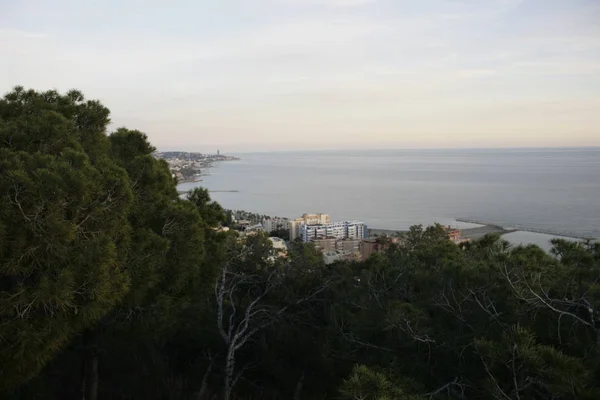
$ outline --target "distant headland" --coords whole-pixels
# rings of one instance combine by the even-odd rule
[[[166,161],[173,176],[177,179],[178,183],[201,182],[201,177],[207,175],[208,170],[212,167],[215,162],[240,160],[238,158],[221,154],[218,149],[216,154],[212,154],[189,152],[177,151],[155,152],[154,156],[159,159],[162,159]]]

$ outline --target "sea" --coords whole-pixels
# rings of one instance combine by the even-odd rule
[[[179,184],[179,190],[188,190],[195,186],[203,186],[211,190],[211,197],[227,209],[241,209],[273,216],[297,217],[304,213],[328,213],[333,220],[361,220],[371,228],[406,230],[412,225],[428,225],[436,222],[461,228],[478,226],[460,221],[466,220],[526,230],[505,235],[505,239],[515,244],[534,243],[546,248],[553,237],[570,236],[600,238],[600,148],[554,148],[550,149],[388,150],[348,151],[274,152],[235,154],[240,160],[217,163],[200,182]]]

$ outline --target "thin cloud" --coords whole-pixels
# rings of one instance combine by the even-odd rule
[[[29,39],[36,40],[45,40],[49,38],[49,35],[45,33],[32,32],[16,29],[0,29],[0,38],[7,40]]]
[[[126,4],[113,0],[93,5],[72,0],[63,0],[52,4],[15,2],[8,18],[0,19],[0,51],[7,62],[0,63],[0,88],[3,92],[18,84],[42,89],[78,87],[90,98],[101,98],[111,109],[116,126],[128,125],[146,131],[157,146],[182,147],[219,144],[222,149],[248,141],[257,149],[292,147],[292,138],[300,135],[308,142],[353,143],[412,144],[423,148],[442,141],[482,146],[491,145],[504,131],[519,132],[502,138],[514,145],[532,142],[550,124],[555,143],[572,141],[599,145],[600,114],[596,113],[600,71],[600,29],[597,23],[600,9],[596,0],[491,0],[487,1],[409,0],[258,0],[186,1],[174,9],[157,0]]]
[[[379,0],[271,0],[272,3],[280,5],[307,6],[317,6],[340,7],[355,7],[377,2]]]

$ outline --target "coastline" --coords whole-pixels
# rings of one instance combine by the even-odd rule
[[[202,177],[211,175],[209,173],[210,169],[217,166],[220,162],[229,161],[239,161],[240,158],[229,156],[212,155],[209,159],[204,158],[199,162],[195,157],[194,162],[197,164],[194,166],[184,165],[184,167],[197,172],[191,176],[177,181],[177,185],[193,183],[198,183],[203,181]],[[172,153],[192,155],[197,153],[175,152],[167,152],[163,153],[157,153],[160,155],[157,157],[166,161],[172,174],[179,173],[179,166],[177,169],[173,169],[170,163],[173,159],[169,157],[164,158],[164,154],[170,154]],[[177,158],[176,161],[178,162],[182,161]],[[192,162],[188,159],[188,163]]]
[[[292,216],[308,211],[307,207],[315,204],[318,209],[331,214],[334,219],[357,219],[365,222],[368,226],[392,231],[405,230],[416,224],[429,225],[435,222],[461,229],[466,229],[486,225],[496,225],[512,231],[543,230],[547,235],[564,237],[563,235],[600,239],[597,208],[588,200],[591,191],[576,186],[577,179],[568,179],[564,186],[555,186],[553,176],[548,182],[538,175],[550,155],[531,156],[504,150],[490,160],[486,154],[467,154],[455,166],[456,158],[443,152],[422,156],[418,151],[413,158],[401,151],[338,151],[328,155],[313,168],[304,168],[319,154],[299,150],[294,157],[272,152],[242,155],[243,161],[215,165],[216,169],[200,183],[181,184],[181,191],[197,185],[212,189],[238,189],[239,193],[214,193],[215,199],[228,209],[249,209],[265,214]],[[523,172],[515,177],[528,185],[514,185],[509,188],[514,195],[507,201],[501,201],[504,186],[485,179],[487,172],[500,172],[486,164],[486,160]],[[402,179],[385,169],[380,168],[388,162],[406,165],[406,179]],[[429,175],[421,176],[422,167],[431,174],[431,161],[446,166],[438,171],[445,178],[439,182]],[[535,190],[549,190],[548,195],[540,196],[539,201],[528,201],[529,186],[536,182],[541,184]],[[330,183],[313,177],[322,172],[331,178],[341,176],[334,186],[329,187]],[[581,200],[581,208],[569,207],[570,191]],[[356,182],[370,182],[368,191],[356,190]],[[449,172],[456,166],[465,177],[459,179]],[[561,153],[561,162],[568,163],[574,155]],[[536,165],[535,173],[528,174],[524,163]],[[311,192],[328,194],[313,202]],[[481,191],[481,196],[473,197],[468,191],[474,188]],[[589,160],[591,153],[586,157],[573,153],[595,166],[597,161]],[[475,221],[479,224],[457,223],[458,219]],[[508,175],[502,175],[508,185],[514,183]],[[360,155],[360,166],[354,159]],[[351,174],[344,169],[353,166]],[[346,201],[356,195],[356,201]],[[551,196],[556,191],[558,198]]]
[[[208,190],[209,193],[235,193],[240,192],[237,190]],[[186,191],[180,190],[178,190],[178,194],[183,195],[181,194],[186,194],[191,190],[184,190]]]
[[[506,229],[500,226],[495,225],[491,224],[486,224],[480,227],[461,229],[461,237],[468,239],[475,240],[479,239],[483,237],[487,234],[496,234],[503,235],[515,232],[519,229]],[[396,233],[405,233],[409,231],[405,230],[399,230],[381,229],[373,228],[368,230],[370,234],[378,235],[392,235]],[[460,221],[463,222],[468,222],[466,221]]]
[[[502,230],[507,231],[503,233],[509,233],[521,231],[554,236],[559,236],[572,239],[583,240],[599,240],[594,237],[587,237],[568,232],[553,231],[547,230],[537,229],[518,226],[512,226],[509,228],[505,228],[492,224],[480,221],[474,220],[456,218],[456,222],[461,222],[482,225],[488,227],[496,227]],[[477,227],[472,229],[478,229]]]
[[[203,180],[199,178],[197,179],[185,179],[177,181],[177,185],[187,183],[197,183],[202,181]]]

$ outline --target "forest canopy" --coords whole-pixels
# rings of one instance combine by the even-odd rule
[[[152,156],[155,150],[144,133],[121,127],[109,133],[110,111],[98,101],[86,100],[81,92],[33,91],[18,87],[0,99],[0,397],[11,399],[351,399],[599,399],[600,391],[600,243],[554,240],[550,255],[534,245],[513,247],[497,236],[489,235],[480,240],[456,246],[440,226],[414,227],[396,243],[382,241],[381,251],[362,261],[348,261],[325,265],[321,253],[310,244],[291,243],[286,258],[277,258],[267,234],[241,237],[236,232],[219,229],[228,216],[202,187],[181,197],[166,163]]]

